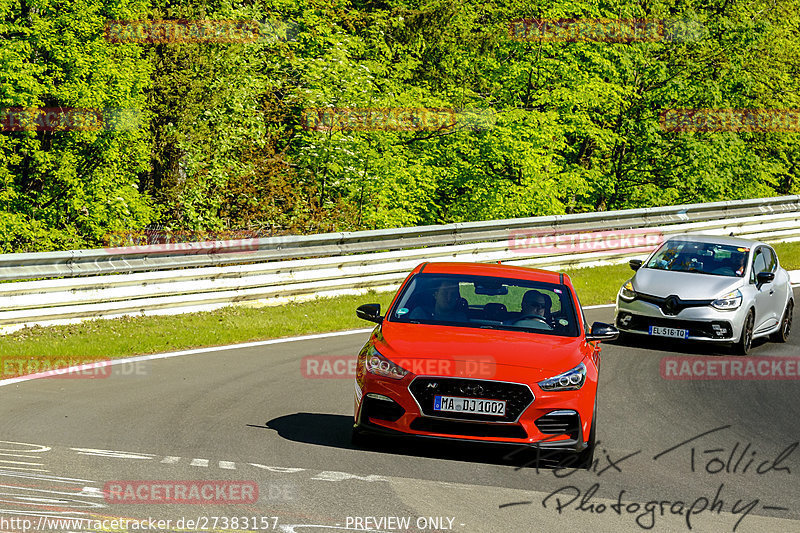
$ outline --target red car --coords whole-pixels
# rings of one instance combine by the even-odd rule
[[[355,391],[355,417],[353,443],[366,446],[374,435],[402,435],[521,445],[572,452],[574,466],[589,467],[594,453],[600,340],[612,340],[619,334],[613,326],[596,322],[588,333],[586,319],[568,276],[556,272],[497,264],[463,263],[423,263],[414,269],[400,287],[385,316],[381,316],[379,303],[359,306],[357,316],[378,323],[358,357]]]

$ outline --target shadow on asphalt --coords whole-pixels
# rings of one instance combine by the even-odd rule
[[[731,356],[735,354],[729,345],[720,343],[689,341],[684,341],[661,337],[653,337],[645,335],[627,334],[608,344],[642,349],[655,352],[669,352],[684,355],[708,355]],[[756,350],[761,346],[769,342],[767,338],[759,338],[753,340],[752,350]]]
[[[514,466],[520,468],[537,468],[550,469],[571,464],[573,459],[567,455],[550,452],[540,452],[537,462],[537,450],[520,446],[481,444],[444,440],[396,437],[392,438],[373,436],[369,446],[360,447],[352,444],[350,438],[353,420],[351,416],[317,413],[298,413],[283,416],[270,420],[264,425],[247,424],[251,428],[269,429],[277,432],[280,437],[292,441],[343,449],[362,450],[396,455],[413,456],[468,462]]]

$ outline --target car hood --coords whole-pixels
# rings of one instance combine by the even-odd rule
[[[744,282],[744,278],[710,275],[687,272],[679,272],[642,268],[637,271],[633,279],[634,289],[638,292],[659,297],[666,297],[672,295],[676,295],[683,300],[697,300],[714,299],[742,286]]]
[[[494,367],[496,379],[513,374],[513,369],[525,368],[527,376],[532,377],[530,370],[541,370],[543,378],[572,369],[579,364],[583,358],[581,347],[585,342],[582,337],[564,337],[520,331],[497,330],[433,325],[384,322],[375,335],[374,345],[384,356],[401,365],[405,363],[410,371],[432,368],[441,368],[426,362],[433,361],[449,361],[454,362],[452,375],[469,375],[469,369],[478,370]]]

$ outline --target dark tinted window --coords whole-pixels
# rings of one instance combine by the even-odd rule
[[[753,270],[755,274],[769,271],[767,264],[767,255],[764,248],[760,248],[756,251],[756,255],[754,259],[754,263]]]
[[[577,318],[570,290],[566,285],[494,277],[423,273],[412,277],[388,315],[388,321],[494,329],[521,330],[554,335],[576,337],[579,330]]]
[[[763,249],[765,253],[765,256],[767,264],[767,268],[769,272],[774,272],[777,268],[778,265],[776,256],[773,250],[765,247]]]

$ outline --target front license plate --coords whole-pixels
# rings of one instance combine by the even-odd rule
[[[688,338],[688,330],[667,327],[653,326],[649,326],[649,335],[677,338],[681,338],[685,339]]]
[[[485,399],[455,397],[447,396],[435,396],[434,401],[434,411],[480,414],[500,416],[505,416],[506,401]]]

